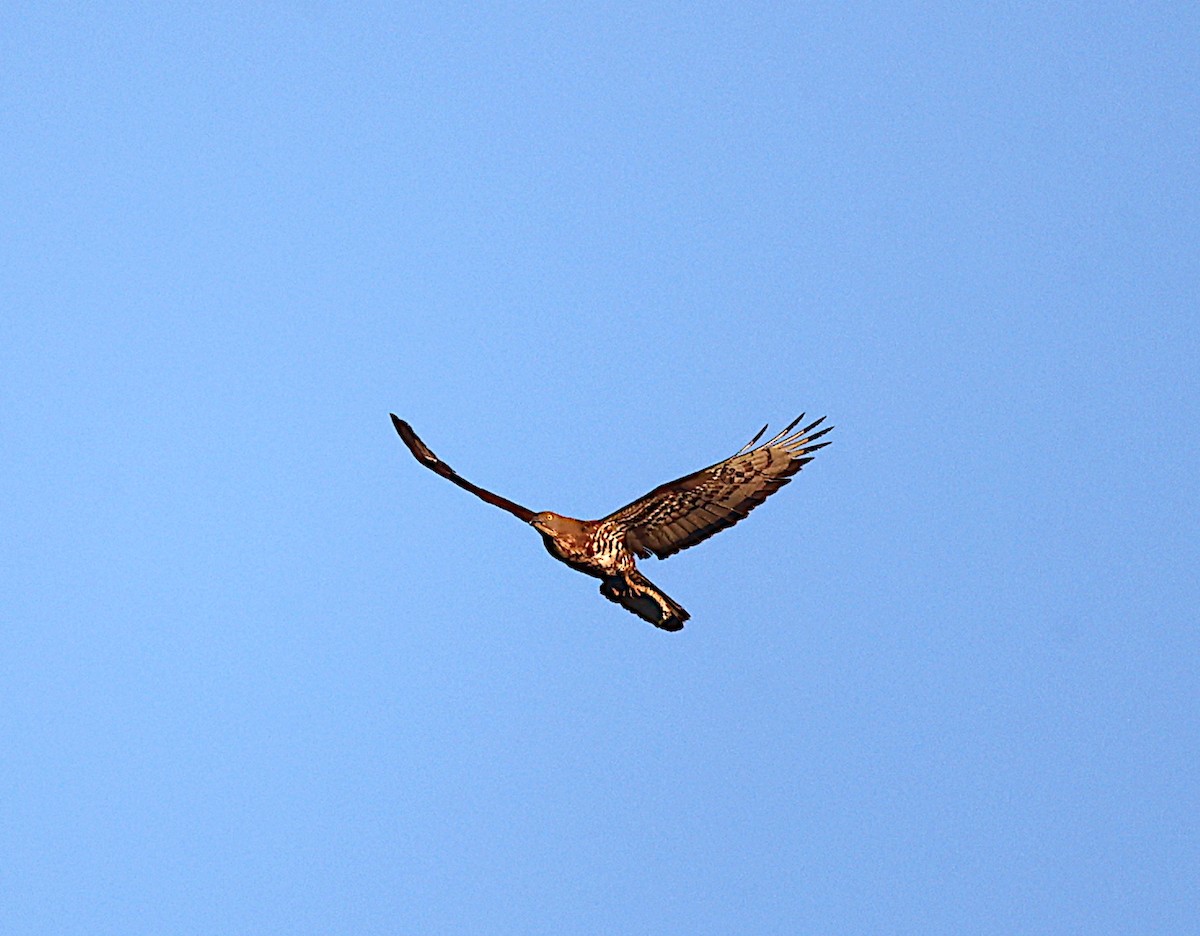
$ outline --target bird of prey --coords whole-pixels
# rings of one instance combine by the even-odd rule
[[[416,459],[434,472],[533,526],[541,535],[548,553],[572,568],[600,580],[600,594],[665,631],[679,631],[690,616],[687,611],[648,580],[637,570],[634,557],[663,559],[700,542],[739,521],[792,478],[827,442],[816,442],[834,427],[814,431],[824,417],[792,433],[804,414],[767,442],[757,444],[767,429],[766,425],[736,454],[709,467],[662,485],[601,520],[579,520],[546,511],[536,512],[466,481],[430,450],[406,422],[391,414],[394,427]]]

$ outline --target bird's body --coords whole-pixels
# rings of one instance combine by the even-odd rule
[[[571,568],[600,580],[600,594],[663,630],[678,631],[691,615],[646,578],[636,568],[636,558],[654,555],[661,559],[697,543],[740,520],[769,495],[782,486],[828,442],[813,444],[833,427],[812,432],[822,419],[789,436],[803,415],[768,442],[755,447],[766,427],[733,457],[662,486],[601,520],[579,520],[551,512],[534,512],[464,480],[429,450],[407,423],[392,414],[393,425],[414,456],[432,470],[489,503],[511,513],[533,526],[541,535],[548,553]]]
[[[629,608],[646,620],[665,630],[679,630],[690,616],[684,609],[655,587],[637,571],[635,556],[626,548],[624,532],[619,524],[611,520],[587,521],[566,517],[550,512],[541,512],[529,522],[542,534],[545,547],[550,554],[575,570],[601,580],[601,593],[610,600]]]

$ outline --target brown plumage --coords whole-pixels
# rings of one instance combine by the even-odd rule
[[[601,594],[663,630],[679,631],[690,614],[636,570],[635,557],[664,559],[740,521],[769,496],[787,483],[827,442],[815,442],[834,427],[814,431],[824,417],[793,433],[803,414],[770,440],[758,445],[766,426],[735,455],[714,465],[661,486],[601,520],[579,520],[549,512],[535,512],[466,481],[430,451],[407,423],[392,414],[393,425],[416,459],[431,470],[491,504],[505,510],[538,529],[550,554],[576,570],[601,580]]]

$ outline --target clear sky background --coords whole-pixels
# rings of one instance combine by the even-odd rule
[[[1197,436],[1200,358],[1200,12],[1189,4],[887,4],[7,4],[0,21],[0,929],[6,934],[480,934],[1185,933],[1200,928],[1200,730]],[[531,507],[596,518],[667,480],[731,455],[766,419],[779,427],[803,409],[837,423],[832,444],[787,488],[734,530],[645,571],[694,615],[682,634],[663,634],[601,598],[593,581],[551,561],[534,531],[417,466],[389,425],[395,410],[464,475]]]

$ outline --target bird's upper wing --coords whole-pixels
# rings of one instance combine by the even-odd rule
[[[812,453],[830,443],[813,443],[831,430],[832,426],[813,432],[825,417],[795,432],[790,431],[803,419],[803,414],[770,440],[755,447],[765,428],[738,453],[719,463],[661,486],[604,519],[624,529],[626,547],[643,558],[653,554],[662,559],[698,543],[741,520],[772,493],[788,483],[793,475],[812,459]]]
[[[394,414],[390,414],[395,429],[416,459],[431,470],[488,503],[500,508],[527,522],[534,516],[535,512],[495,493],[480,487],[464,479],[433,453],[416,434],[408,423],[400,419]]]

